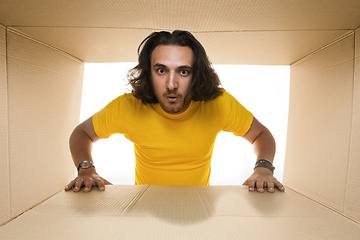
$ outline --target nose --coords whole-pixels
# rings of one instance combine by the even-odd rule
[[[176,74],[173,72],[172,72],[167,76],[169,76],[167,82],[167,89],[172,90],[177,89],[178,87],[178,83]]]

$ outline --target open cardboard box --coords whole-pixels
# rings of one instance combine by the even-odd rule
[[[298,3],[287,1],[209,1],[201,0],[189,3],[185,1],[170,2],[165,0],[155,1],[83,1],[65,2],[50,0],[19,1],[5,0],[0,3],[0,222],[0,239],[80,239],[84,238],[183,239],[310,239],[358,239],[360,235],[360,113],[360,1],[302,1]],[[266,194],[249,193],[244,186],[207,186],[203,187],[177,186],[109,186],[105,192],[75,193],[62,191],[67,182],[75,176],[68,148],[68,137],[78,122],[80,106],[84,62],[136,61],[136,46],[147,34],[158,29],[188,29],[203,43],[213,63],[291,65],[290,101],[287,146],[283,182],[287,188],[285,193]]]

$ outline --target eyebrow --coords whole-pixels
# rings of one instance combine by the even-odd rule
[[[154,67],[161,67],[166,68],[166,66],[162,64],[158,63],[154,64]]]
[[[181,65],[183,66],[179,66],[178,69],[190,69],[191,71],[192,67],[188,65]],[[154,67],[158,67],[167,68],[167,66],[163,64],[159,63],[154,64]]]

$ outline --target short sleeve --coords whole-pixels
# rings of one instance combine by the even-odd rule
[[[222,114],[221,113],[222,131],[232,132],[235,136],[242,136],[246,134],[250,128],[253,121],[253,114],[249,111],[241,104],[230,94],[225,91],[221,97],[220,106]]]
[[[124,115],[122,106],[126,100],[126,95],[123,95],[111,101],[108,105],[98,112],[94,114],[93,119],[92,118],[95,133],[101,138],[107,138],[116,133],[121,133],[124,121]]]

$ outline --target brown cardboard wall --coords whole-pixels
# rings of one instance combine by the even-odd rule
[[[350,216],[360,221],[360,173],[359,175],[360,167],[360,27],[355,33],[355,69],[354,86],[352,126],[350,157],[348,172],[348,176],[346,192],[345,207],[345,213]]]
[[[272,1],[264,0],[250,1],[222,0],[170,1],[166,0],[148,1],[141,0],[125,1],[113,0],[91,1],[66,1],[46,0],[37,0],[25,1],[3,0],[0,3],[0,21],[5,25],[16,29],[41,41],[61,49],[87,62],[104,62],[137,61],[137,55],[135,50],[144,37],[154,30],[164,30],[185,29],[191,31],[204,46],[213,63],[220,64],[277,64],[286,65],[290,64],[307,54],[321,47],[360,25],[359,13],[360,9],[360,0],[346,0],[316,1],[312,0],[292,1],[280,0]]]
[[[68,148],[68,139],[71,132],[78,122],[80,109],[81,94],[84,63],[58,50],[22,35],[16,32],[7,30],[7,67],[9,124],[8,128],[9,136],[9,161],[11,218],[15,217],[24,211],[43,201],[61,190],[74,175],[74,170]],[[1,189],[1,196],[4,190]]]
[[[293,62],[302,57],[306,54],[316,49],[314,46],[320,47],[349,32],[349,30],[298,31],[243,31],[193,32],[195,36],[204,46],[212,62],[218,64],[226,64],[285,65]],[[33,37],[47,43],[51,43],[67,52],[76,56],[86,62],[126,62],[137,61],[137,55],[135,50],[144,37],[151,33],[155,29],[139,28],[97,28],[37,27],[16,27],[16,29]],[[226,40],[228,44],[219,44]],[[118,42],[115,46],[114,47],[114,42]],[[100,18],[99,22],[105,18]],[[73,38],[78,41],[72,41]]]
[[[10,218],[10,213],[9,190],[9,173],[8,150],[8,122],[7,99],[7,90],[6,67],[6,28],[0,25],[0,187],[1,191],[0,198],[0,204],[1,208],[0,215],[0,223],[5,221]]]
[[[307,196],[332,207],[340,212],[344,212],[344,203],[347,181],[347,175],[349,164],[349,154],[352,125],[353,104],[354,34],[349,35],[329,45],[291,65],[290,101],[286,157],[283,181],[289,187]]]

